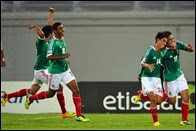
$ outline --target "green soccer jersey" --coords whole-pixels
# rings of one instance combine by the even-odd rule
[[[66,43],[64,37],[62,37],[62,41],[60,41],[56,38],[54,37],[50,40],[48,48],[48,52],[47,56],[51,55],[58,56],[64,55],[66,52]],[[53,74],[57,74],[62,73],[68,70],[69,68],[69,66],[67,62],[66,58],[60,58],[62,59],[58,59],[52,60],[50,61],[49,70],[50,73]]]
[[[142,78],[143,77],[155,77],[160,78],[160,66],[161,62],[160,61],[162,56],[162,52],[160,51],[161,52],[157,52],[153,46],[150,46],[146,51],[143,57],[142,58],[142,62],[140,63],[145,62],[149,64],[154,64],[155,69],[151,72],[150,71],[148,68],[145,68],[143,67],[140,74]]]
[[[49,65],[49,62],[46,57],[47,53],[48,45],[47,45],[45,40],[43,39],[38,38],[36,42],[36,47],[37,55],[36,64],[34,65],[34,69],[36,70],[47,69]]]
[[[165,48],[164,53],[164,55],[161,61],[161,64],[162,62],[164,68],[163,75],[163,80],[164,82],[168,82],[173,81],[180,77],[183,72],[180,67],[180,61],[179,56],[180,52],[178,51],[183,50],[187,51],[187,45],[182,42],[178,41],[176,41],[176,50],[171,50],[167,48]]]

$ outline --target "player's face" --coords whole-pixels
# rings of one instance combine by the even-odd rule
[[[64,28],[62,24],[61,25],[57,27],[57,31],[56,32],[58,35],[59,36],[61,37],[64,36]]]
[[[172,50],[175,50],[176,49],[176,45],[175,40],[173,35],[170,35],[168,38],[167,47]]]
[[[168,38],[167,44],[173,44],[171,43],[175,42],[174,36],[172,35],[171,34]]]
[[[158,38],[158,42],[160,46],[160,48],[164,48],[166,45],[168,39],[166,38],[162,38],[160,41]]]

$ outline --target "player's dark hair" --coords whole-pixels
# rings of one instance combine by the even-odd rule
[[[43,27],[42,30],[44,33],[45,38],[46,38],[50,35],[48,34],[52,34],[53,30],[52,26],[51,25],[47,25]]]
[[[62,25],[62,23],[58,22],[57,22],[53,24],[53,30],[57,30],[58,26]]]
[[[158,38],[160,40],[164,38],[168,38],[166,34],[167,33],[162,32],[158,32],[156,36],[155,37],[155,41],[156,43]]]
[[[173,34],[169,31],[165,31],[163,32],[167,35],[168,39],[170,35],[171,35]]]

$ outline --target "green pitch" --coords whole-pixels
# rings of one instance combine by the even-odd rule
[[[83,123],[75,121],[75,118],[70,118],[62,119],[59,114],[13,114],[1,113],[1,129],[4,130],[10,129],[19,130],[27,129],[36,130],[90,130],[94,130],[98,129],[105,130],[103,129],[110,130],[195,130],[195,114],[191,113],[190,115],[189,113],[189,121],[193,124],[190,126],[181,126],[179,125],[181,118],[181,114],[179,113],[159,113],[158,115],[161,126],[157,127],[153,127],[152,124],[152,120],[151,115],[150,113],[146,114],[140,113],[142,114],[88,114],[84,114],[84,115],[91,120],[87,123]]]

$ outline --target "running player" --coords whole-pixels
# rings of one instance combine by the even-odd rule
[[[58,22],[54,24],[53,23],[53,28],[55,36],[50,42],[49,45],[47,58],[50,60],[49,73],[49,87],[48,91],[44,91],[35,95],[28,95],[28,97],[26,99],[25,108],[28,109],[29,109],[30,104],[35,100],[44,99],[53,97],[56,92],[59,88],[59,85],[61,81],[63,82],[69,87],[73,94],[73,101],[75,105],[76,113],[76,121],[87,122],[91,121],[90,120],[82,115],[82,104],[79,90],[77,82],[73,74],[70,69],[69,65],[66,58],[62,56],[64,56],[66,52],[66,43],[64,37],[64,28],[62,24]]]
[[[176,97],[179,92],[182,97],[182,101],[181,105],[182,113],[182,117],[180,123],[180,125],[190,125],[192,124],[188,121],[189,103],[189,96],[187,80],[185,79],[184,74],[181,68],[180,67],[180,57],[179,59],[180,50],[188,51],[189,52],[193,52],[194,50],[191,43],[186,44],[182,42],[178,41],[175,40],[174,37],[170,31],[165,31],[168,37],[168,42],[167,40],[166,48],[164,51],[164,57],[162,58],[163,70],[163,86],[165,91],[167,95],[168,96],[167,101],[169,104],[175,104],[176,102]]]
[[[49,8],[50,16],[48,20],[48,24],[50,24],[45,26],[42,28],[42,30],[35,24],[33,24],[28,27],[30,30],[34,28],[37,34],[38,34],[38,38],[36,42],[37,58],[36,63],[34,66],[34,77],[31,88],[29,89],[22,89],[18,91],[11,93],[3,92],[2,106],[5,106],[6,102],[11,98],[16,97],[20,97],[24,96],[28,94],[36,94],[43,84],[44,83],[48,84],[48,70],[49,62],[46,57],[47,51],[47,46],[46,41],[48,41],[54,36],[52,35],[53,31],[52,26],[51,26],[53,22],[53,18],[55,10],[54,8]],[[59,85],[60,87],[57,94],[57,98],[62,112],[61,117],[64,118],[70,117],[74,117],[76,115],[73,113],[71,113],[66,110],[65,105],[63,91],[63,86],[61,85]],[[67,57],[69,57],[69,54],[67,54]],[[45,39],[44,37],[45,34]]]
[[[162,102],[162,86],[160,76],[160,68],[161,60],[160,62],[162,55],[161,51],[165,46],[167,41],[167,37],[165,33],[159,31],[155,38],[155,44],[147,49],[142,59],[141,64],[142,67],[141,74],[139,75],[141,79],[142,89],[139,96],[141,96],[141,94],[145,97],[150,101],[150,111],[152,115],[153,121],[153,126],[159,126],[160,124],[158,120],[157,109],[157,104],[158,104]],[[138,101],[140,99],[139,97]]]

